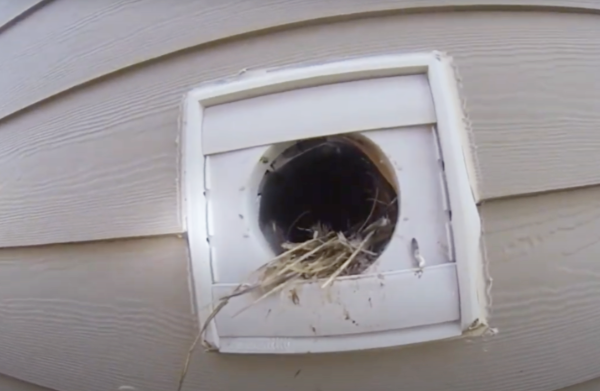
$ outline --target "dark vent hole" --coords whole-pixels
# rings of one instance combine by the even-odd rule
[[[338,232],[350,232],[366,222],[370,224],[385,214],[395,226],[398,216],[399,196],[391,183],[389,173],[387,179],[381,168],[385,166],[384,160],[388,161],[378,148],[366,139],[362,140],[344,136],[338,136],[300,141],[285,151],[276,159],[265,166],[270,168],[266,171],[260,187],[259,225],[274,253],[282,253],[281,243],[288,241],[296,243],[303,242],[312,238],[311,228],[318,224],[324,225]],[[378,156],[379,162],[374,162],[364,151],[374,147],[379,152],[368,155]],[[392,235],[382,245],[387,246]]]

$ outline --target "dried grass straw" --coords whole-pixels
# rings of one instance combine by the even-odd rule
[[[324,225],[317,225],[311,229],[313,236],[310,240],[300,243],[283,242],[282,247],[285,251],[255,271],[247,282],[241,284],[229,295],[222,297],[202,326],[201,331],[204,332],[208,324],[228,302],[232,298],[255,291],[261,291],[261,295],[249,305],[243,308],[232,316],[236,316],[270,296],[294,284],[306,281],[324,280],[321,288],[326,288],[332,284],[337,277],[360,274],[373,264],[379,253],[384,242],[388,241],[393,230],[393,226],[390,219],[384,216],[367,226],[365,221],[358,230],[349,237],[342,232],[334,232]],[[206,348],[212,348],[202,341]]]
[[[199,341],[208,352],[216,350],[204,337],[207,327],[220,311],[235,297],[255,292],[261,294],[253,302],[232,315],[236,316],[265,299],[295,284],[310,281],[322,281],[321,288],[325,289],[333,284],[337,277],[362,274],[373,264],[391,238],[396,223],[397,207],[397,198],[392,198],[391,187],[384,187],[384,180],[376,184],[370,212],[364,222],[351,228],[345,232],[335,232],[327,226],[319,223],[307,230],[313,235],[311,239],[301,243],[286,242],[280,245],[284,251],[253,272],[246,281],[237,286],[232,292],[215,303],[213,310],[202,325],[197,336],[189,350],[180,379],[178,390],[181,390],[189,365],[192,354]]]
[[[300,282],[322,280],[321,288],[327,288],[339,277],[364,273],[374,262],[393,232],[394,225],[388,216],[380,217],[372,223],[367,225],[372,216],[372,212],[368,219],[350,235],[340,232],[334,232],[325,226],[317,225],[311,229],[313,238],[300,244],[287,242],[281,245],[286,250],[255,271],[246,282],[237,286],[231,294],[223,297],[217,302],[208,318],[204,322],[194,342],[189,350],[180,381],[178,390],[181,390],[193,351],[200,340],[206,351],[216,350],[204,337],[207,327],[214,318],[229,302],[232,298],[257,291],[262,294],[255,300],[232,316],[236,316],[274,294],[279,292],[292,285]]]

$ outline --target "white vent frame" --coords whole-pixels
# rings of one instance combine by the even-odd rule
[[[199,326],[209,316],[213,304],[211,287],[213,283],[206,221],[207,201],[204,186],[205,167],[202,152],[202,128],[204,108],[218,104],[301,88],[378,77],[385,77],[418,74],[427,74],[435,107],[437,135],[444,163],[448,199],[453,218],[451,222],[460,296],[460,323],[463,334],[480,334],[487,330],[487,303],[486,284],[480,247],[481,226],[477,206],[479,199],[472,163],[464,114],[451,58],[443,53],[435,51],[427,53],[404,54],[368,57],[321,64],[303,65],[243,73],[229,80],[207,84],[189,92],[185,98],[183,107],[182,174],[184,227],[187,232],[191,261],[191,283],[192,295],[196,300],[193,310],[199,317]],[[206,331],[206,338],[214,346],[220,346],[215,324],[212,320]],[[255,344],[249,344],[247,350],[254,352],[260,350]]]

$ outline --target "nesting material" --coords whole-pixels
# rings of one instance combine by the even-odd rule
[[[307,281],[322,281],[321,287],[326,290],[338,277],[361,274],[367,271],[374,263],[389,241],[395,227],[395,219],[391,219],[387,212],[397,212],[395,199],[381,210],[384,214],[375,219],[373,214],[381,205],[380,201],[374,200],[372,212],[362,225],[348,232],[335,232],[326,226],[317,223],[311,230],[313,238],[302,243],[285,242],[281,246],[286,250],[256,270],[245,283],[238,285],[231,294],[221,298],[203,324],[196,338],[189,349],[179,383],[178,391],[181,390],[193,351],[200,339],[206,351],[216,350],[203,338],[208,325],[232,298],[257,291],[262,294],[249,306],[242,309],[236,315],[272,295],[282,291],[287,287]]]
[[[201,328],[201,335],[205,332],[207,325],[232,298],[257,291],[261,294],[250,306],[238,311],[236,315],[270,296],[296,284],[308,281],[322,281],[321,287],[324,289],[331,285],[338,277],[361,274],[374,264],[394,230],[391,218],[382,216],[370,224],[364,224],[351,232],[333,232],[326,226],[318,225],[312,228],[313,238],[303,243],[293,243],[287,242],[281,245],[286,251],[277,256],[254,272],[248,281],[239,285],[231,294],[221,298],[210,315]],[[212,347],[203,340],[203,344],[209,351]]]
[[[364,137],[356,135],[340,135],[300,141],[285,151],[273,162],[260,160],[270,168],[265,173],[265,178],[270,179],[273,191],[262,187],[263,216],[260,220],[265,237],[274,250],[280,253],[251,274],[246,281],[237,286],[232,292],[215,303],[212,312],[202,325],[188,352],[180,379],[178,390],[182,388],[192,354],[199,341],[208,352],[216,349],[205,340],[204,334],[211,321],[234,297],[254,293],[257,297],[250,306],[241,309],[236,315],[265,299],[295,284],[318,281],[323,289],[327,289],[340,277],[367,273],[390,241],[399,215],[399,189],[391,164],[380,149]]]
[[[323,289],[332,285],[338,277],[363,274],[372,266],[391,239],[398,216],[398,187],[382,152],[367,139],[348,136],[334,136],[325,138],[300,141],[306,146],[296,145],[282,154],[285,160],[272,162],[269,174],[272,186],[281,186],[272,190],[263,189],[263,197],[269,196],[265,209],[280,208],[263,222],[271,238],[278,238],[272,245],[279,254],[256,270],[230,294],[220,299],[200,329],[202,336],[208,324],[232,298],[251,293],[256,297],[252,304],[238,311],[235,316],[267,298],[303,282],[318,282]],[[285,208],[286,204],[293,209],[302,204],[302,211],[298,210],[292,216]],[[293,200],[279,198],[288,194]],[[202,338],[205,348],[212,349]],[[325,188],[330,183],[336,188],[332,189]]]

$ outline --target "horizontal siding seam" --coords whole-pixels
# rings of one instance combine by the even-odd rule
[[[13,26],[20,21],[28,17],[36,11],[49,3],[55,0],[37,0],[37,2],[26,8],[21,11],[21,12],[6,20],[4,22],[0,21],[0,35],[9,28]],[[21,1],[19,0],[8,0],[11,1]]]
[[[600,1],[597,8],[578,6],[578,7],[518,4],[502,5],[471,5],[419,6],[400,8],[392,8],[385,10],[367,11],[309,19],[277,25],[270,26],[223,37],[177,49],[147,58],[137,62],[124,65],[117,69],[95,75],[77,84],[69,85],[60,90],[0,116],[0,125],[6,120],[13,118],[21,113],[69,92],[126,72],[192,51],[204,49],[234,41],[311,26],[339,23],[356,20],[387,16],[430,13],[461,12],[508,12],[512,11],[525,12],[540,12],[547,11],[567,13],[600,14]],[[55,0],[41,0],[40,4],[44,5]],[[0,33],[4,27],[0,25]]]

